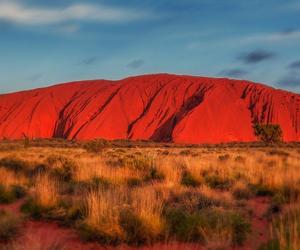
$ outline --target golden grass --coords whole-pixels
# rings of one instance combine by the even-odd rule
[[[18,174],[12,171],[2,168],[0,168],[0,184],[4,186],[5,188],[9,188],[9,187],[18,185],[19,186],[23,186],[27,184],[28,183],[28,179],[23,175],[20,173],[18,173]]]
[[[107,180],[112,183],[116,184],[120,183],[124,183],[126,179],[136,177],[138,177],[138,173],[135,171],[126,167],[114,167],[107,165],[104,161],[104,159],[98,158],[81,158],[78,162],[78,166],[74,171],[74,179],[79,182],[82,181],[89,181],[95,178],[103,178]]]
[[[99,230],[104,234],[113,236],[116,235],[121,235],[122,233],[121,229],[119,225],[120,213],[123,208],[128,204],[128,199],[127,195],[126,190],[122,189],[110,189],[98,188],[98,189],[90,191],[86,196],[84,208],[85,209],[84,213],[86,213],[85,224],[94,229]]]
[[[131,193],[131,202],[130,207],[139,218],[143,221],[145,225],[147,225],[150,232],[154,235],[158,235],[162,232],[164,225],[161,217],[163,209],[163,199],[161,195],[155,190],[153,186],[148,186],[146,187],[133,189]]]
[[[236,198],[233,194],[237,192],[248,192],[253,185],[260,185],[275,192],[289,190],[291,196],[288,202],[294,202],[296,207],[300,207],[297,202],[300,191],[300,155],[296,150],[283,149],[289,153],[288,157],[277,154],[269,154],[270,148],[249,148],[245,149],[233,148],[229,149],[223,148],[192,149],[193,155],[182,154],[182,149],[162,149],[171,152],[167,155],[161,155],[157,149],[107,149],[111,154],[105,154],[97,155],[88,153],[81,149],[31,148],[30,151],[24,149],[13,152],[0,152],[0,159],[9,155],[13,155],[28,162],[45,163],[47,158],[52,155],[60,155],[74,161],[78,167],[72,169],[72,186],[82,182],[87,186],[82,185],[82,192],[68,194],[74,201],[83,200],[84,214],[83,222],[90,227],[109,235],[117,235],[124,238],[124,232],[120,220],[124,210],[130,210],[146,227],[152,235],[157,236],[163,232],[166,223],[163,212],[164,206],[170,197],[171,193],[179,194],[190,191],[202,194],[209,199],[219,201],[223,205],[232,209],[236,208]],[[46,172],[35,177],[33,187],[30,195],[40,206],[48,208],[57,206],[61,197],[60,193],[63,185],[67,185],[61,180],[54,179],[51,173]],[[290,212],[290,217],[281,217],[280,226],[273,229],[273,233],[279,239],[283,249],[289,241],[300,246],[298,230],[300,217],[295,217],[294,213]],[[206,228],[201,228],[207,247],[214,249],[220,246],[230,246],[232,232],[221,229],[212,231]],[[26,185],[29,180],[24,174],[16,173],[0,166],[0,183],[6,187],[14,185]],[[144,170],[133,164],[143,164],[143,160],[147,164],[154,165],[158,172],[163,174],[164,179],[144,180]],[[186,170],[200,183],[195,187],[181,185],[182,175]],[[110,185],[88,186],[90,181],[97,178],[107,180]],[[217,181],[228,184],[224,189],[211,183],[208,177],[214,177]],[[117,156],[128,161],[115,165],[108,163]],[[135,186],[130,186],[127,181],[132,177],[142,181]],[[290,239],[285,238],[286,226],[283,222],[287,218],[290,232]],[[139,155],[142,161],[130,161]],[[247,197],[243,193],[241,199]]]
[[[57,204],[59,200],[59,191],[60,185],[58,181],[49,177],[48,175],[40,175],[36,177],[34,185],[33,195],[37,204],[41,206],[41,207],[48,208],[55,207]]]
[[[278,241],[281,250],[282,249],[298,250],[300,245],[300,214],[299,205],[294,206],[290,208],[289,208],[278,218],[274,219],[273,226],[271,230],[273,238]]]

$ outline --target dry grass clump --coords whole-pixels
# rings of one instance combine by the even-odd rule
[[[150,185],[146,187],[133,189],[131,192],[130,208],[133,212],[143,224],[147,233],[148,233],[150,238],[147,240],[151,241],[151,238],[155,239],[161,235],[163,231],[164,227],[164,223],[162,219],[162,214],[164,205],[163,198],[161,194],[155,190],[155,187]]]
[[[130,178],[138,178],[138,172],[131,169],[127,167],[116,167],[110,166],[105,163],[103,159],[96,158],[94,159],[84,158],[79,161],[78,167],[74,171],[74,180],[78,182],[83,182],[90,181],[94,179],[101,178],[106,180],[111,183],[118,184],[126,183],[126,180]]]
[[[59,182],[56,180],[51,178],[47,175],[40,175],[36,178],[34,186],[34,193],[33,195],[36,202],[39,206],[46,208],[51,208],[56,206],[59,200]]]
[[[92,190],[86,195],[84,209],[85,218],[82,225],[80,229],[83,236],[87,239],[95,239],[105,243],[116,243],[120,242],[124,238],[123,233],[121,228],[119,224],[120,213],[124,206],[128,203],[127,199],[126,190],[114,189],[111,188],[107,189],[101,188],[96,189],[98,190]]]
[[[27,200],[22,206],[21,210],[26,213],[30,215],[32,218],[37,219],[43,218],[48,216],[51,211],[58,208],[60,200],[60,182],[56,179],[53,178],[46,174],[40,174],[35,178],[32,190],[30,190],[30,195]]]
[[[91,191],[86,195],[84,210],[85,217],[82,225],[80,228],[81,234],[86,238],[99,240],[100,242],[114,244],[125,242],[132,244],[149,243],[156,239],[161,233],[163,229],[163,224],[161,220],[162,206],[162,201],[154,190],[149,188],[137,189],[131,189],[124,187],[115,187],[107,189],[101,188]]]
[[[27,185],[28,182],[26,177],[21,173],[16,173],[13,171],[8,170],[3,168],[0,168],[0,203],[9,203],[13,202],[17,199],[22,198],[25,194],[25,190],[23,186]]]
[[[288,208],[285,212],[277,217],[273,218],[273,221],[271,229],[271,233],[272,239],[268,243],[264,245],[261,249],[266,250],[289,249],[287,250],[298,250],[300,245],[300,214],[299,205],[294,205]]]
[[[13,186],[23,186],[27,185],[28,181],[28,179],[21,173],[16,173],[12,171],[8,170],[4,168],[0,168],[0,184],[6,188],[9,188]]]
[[[180,185],[181,180],[182,176],[182,169],[176,158],[175,159],[171,157],[167,156],[162,158],[160,157],[157,161],[157,168],[163,175],[165,177],[164,182],[168,187],[175,187],[179,185]]]

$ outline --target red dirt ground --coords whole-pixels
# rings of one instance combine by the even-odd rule
[[[246,81],[162,74],[130,77],[119,81],[111,81],[101,80],[76,82],[58,85],[46,88],[10,94],[0,95],[0,138],[17,139],[26,137],[33,138],[62,138],[83,140],[96,138],[115,139],[148,139],[160,141],[171,141],[179,143],[215,143],[236,141],[243,142],[256,140],[252,129],[253,122],[278,123],[283,130],[285,141],[300,141],[300,95],[271,88],[267,86]]]

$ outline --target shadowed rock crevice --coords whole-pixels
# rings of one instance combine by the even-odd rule
[[[157,141],[172,142],[173,140],[172,136],[173,132],[174,129],[177,124],[181,122],[181,121],[186,115],[203,102],[205,94],[208,90],[212,88],[212,86],[206,87],[208,86],[200,86],[193,95],[186,100],[177,112],[170,117],[163,125],[156,129],[154,133],[151,137],[151,140]]]

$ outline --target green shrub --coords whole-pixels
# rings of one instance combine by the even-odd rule
[[[0,211],[0,241],[6,241],[10,240],[16,236],[20,228],[21,222],[22,222],[20,218],[14,214],[7,212],[4,211]]]
[[[46,159],[46,163],[49,168],[50,173],[56,177],[64,181],[71,181],[73,178],[74,169],[77,167],[77,164],[72,160],[63,156],[57,155],[51,155]]]
[[[22,212],[27,214],[30,215],[31,218],[36,219],[41,219],[44,215],[45,213],[49,211],[49,209],[45,210],[45,208],[43,208],[36,203],[33,199],[29,199],[21,206],[21,210]]]
[[[182,175],[181,182],[182,185],[190,187],[196,187],[200,186],[201,183],[189,172],[188,171],[184,171]]]
[[[133,156],[131,160],[127,161],[127,164],[125,165],[128,165],[132,167],[137,170],[144,171],[148,171],[151,169],[155,169],[156,167],[155,158],[152,156],[150,155],[143,154],[139,155]]]
[[[229,189],[232,185],[232,180],[228,179],[224,179],[219,176],[215,174],[210,174],[212,175],[206,175],[205,178],[204,178],[207,185],[212,188],[223,189]]]
[[[242,245],[245,240],[246,240],[247,236],[247,235],[251,230],[251,224],[243,217],[240,214],[236,213],[234,211],[230,214],[231,224],[232,222],[233,234],[232,241],[234,245]]]
[[[152,232],[142,219],[141,219],[130,210],[128,209],[127,209],[120,212],[120,225],[125,233],[125,240],[128,244],[137,246],[143,244],[149,244],[154,242],[154,241],[158,240],[157,235]]]
[[[270,206],[268,210],[268,213],[276,213],[281,212],[282,208],[282,207],[286,201],[285,197],[282,194],[278,193],[276,194],[272,197],[272,198]]]
[[[235,160],[235,162],[241,163],[245,163],[246,161],[245,157],[241,156],[236,156],[234,160]]]
[[[142,184],[142,180],[138,178],[132,177],[133,178],[128,178],[127,181],[127,185],[130,187],[134,187],[141,186]]]
[[[164,179],[165,177],[163,173],[159,172],[157,168],[155,167],[151,167],[151,168],[147,170],[145,175],[144,180],[147,181],[157,180],[159,181]]]
[[[273,220],[271,234],[271,240],[263,249],[271,249],[298,250],[300,241],[300,210],[297,208],[292,208],[290,209],[286,209],[283,215],[275,218]]]
[[[9,190],[2,185],[0,183],[0,204],[2,203],[6,204],[11,203],[15,201],[15,198],[14,193]]]
[[[16,199],[20,199],[24,197],[25,197],[26,193],[26,191],[24,187],[17,185],[15,185],[11,187],[11,191],[13,195],[15,198]]]
[[[281,128],[280,125],[276,124],[255,124],[254,127],[254,132],[255,134],[258,138],[260,140],[267,143],[277,143],[282,141],[283,133]]]
[[[29,163],[25,161],[13,156],[9,156],[9,157],[2,158],[0,161],[0,166],[4,167],[8,169],[16,172],[25,171],[28,169],[29,165]]]
[[[262,184],[249,184],[250,188],[255,195],[258,196],[272,196],[274,194],[274,190],[273,190],[266,186]]]
[[[253,195],[253,194],[249,187],[247,186],[243,187],[235,187],[232,192],[233,196],[237,199],[239,200],[246,199],[246,200],[252,197]]]
[[[190,213],[194,213],[206,208],[214,207],[218,207],[224,204],[220,201],[212,198],[210,198],[201,193],[194,191],[188,191],[178,194],[171,194],[169,199],[167,202],[167,206],[170,208],[179,209]]]
[[[218,157],[219,161],[226,161],[230,159],[230,155],[228,154],[224,154],[226,155],[221,155]]]
[[[167,230],[170,235],[175,236],[177,240],[184,241],[184,242],[197,241],[202,241],[204,240],[199,233],[198,227],[199,225],[199,215],[197,214],[190,214],[180,209],[168,209],[166,212]]]
[[[222,230],[226,232],[228,231],[232,233],[231,234],[232,245],[242,245],[250,231],[250,223],[238,213],[235,211],[230,211],[214,209],[205,209],[201,210],[196,213],[189,213],[182,209],[167,209],[166,212],[167,228],[170,235],[174,235],[177,240],[188,242],[199,241],[205,243],[206,236],[206,232],[213,232]]]

